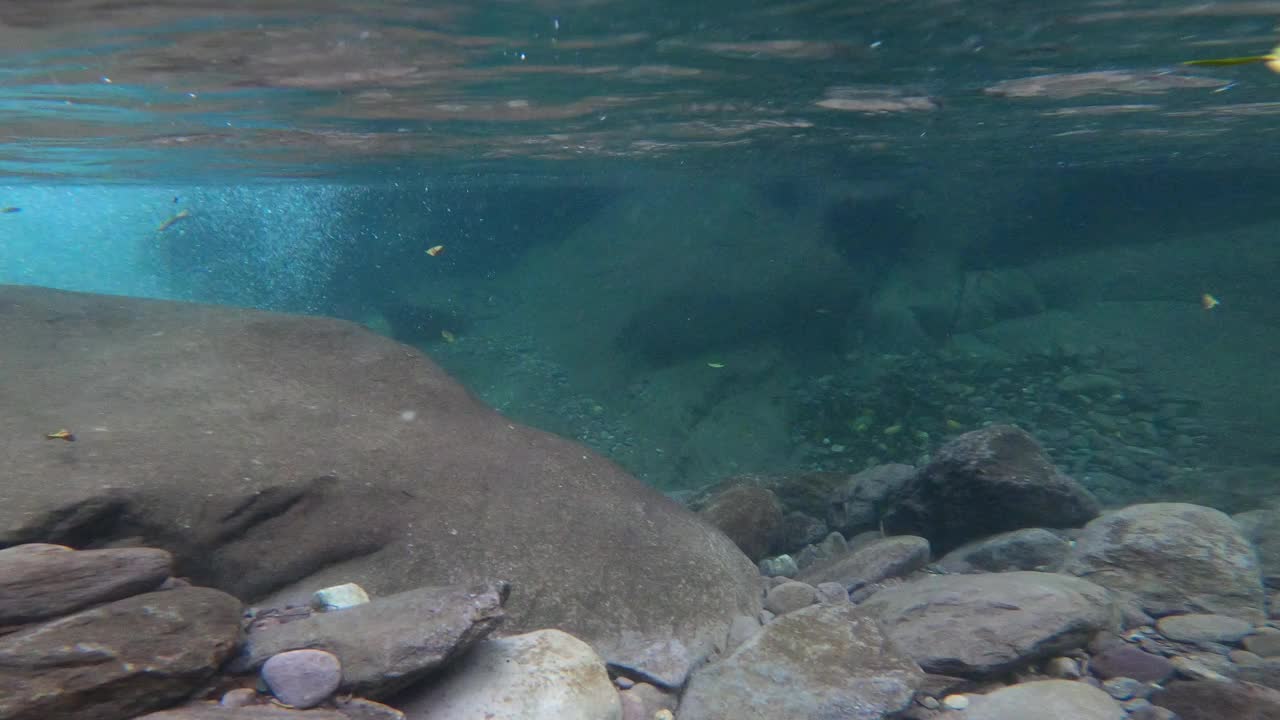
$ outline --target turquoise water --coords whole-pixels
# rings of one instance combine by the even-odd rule
[[[1180,497],[1241,511],[1271,498],[1278,477],[1273,358],[1280,342],[1276,116],[1280,78],[1261,66],[1187,68],[1182,60],[1268,52],[1280,3],[954,3],[278,2],[6,3],[0,10],[0,208],[0,282],[217,303],[347,318],[425,350],[486,401],[518,419],[585,442],[664,490],[688,489],[738,473],[856,470],[880,461],[916,462],[947,437],[989,422],[1014,421],[1032,430],[1060,463],[1108,501]]]

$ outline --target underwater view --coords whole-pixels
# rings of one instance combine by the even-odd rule
[[[1280,0],[1011,2],[784,0],[680,2],[621,0],[3,0],[0,24],[0,720],[807,720],[1280,720]]]

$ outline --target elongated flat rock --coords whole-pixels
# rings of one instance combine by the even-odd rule
[[[0,637],[0,717],[9,720],[49,720],[53,718],[127,718],[180,701],[201,686],[233,652],[239,635],[241,604],[235,598],[214,589],[190,587],[133,596]]]
[[[172,556],[164,550],[148,548],[123,548],[77,551],[62,546],[43,544],[27,544],[0,550],[0,625],[15,625],[71,613],[89,606],[155,590],[171,575]]]

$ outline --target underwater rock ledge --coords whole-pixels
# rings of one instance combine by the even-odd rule
[[[512,587],[504,632],[558,627],[588,642],[607,662],[673,687],[725,637],[734,615],[756,616],[761,607],[757,570],[729,540],[685,510],[586,448],[511,421],[483,405],[423,354],[346,322],[213,306],[73,293],[31,287],[0,286],[0,397],[6,398],[0,433],[5,438],[0,486],[0,546],[39,541],[87,548],[147,544],[173,552],[177,573],[250,602],[288,605],[325,586],[354,581],[379,596],[423,586],[505,579]],[[75,442],[45,437],[64,427],[74,432]]]

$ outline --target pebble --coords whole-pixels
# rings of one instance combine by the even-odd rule
[[[795,560],[789,555],[784,554],[776,557],[763,559],[759,563],[759,569],[762,574],[768,577],[782,576],[785,577],[793,577],[799,573],[799,568]]]
[[[348,583],[340,585],[324,588],[315,592],[312,596],[310,602],[310,607],[320,611],[329,611],[345,609],[370,602],[370,598],[365,590],[360,586],[354,583]]]
[[[341,664],[337,657],[328,652],[312,649],[285,651],[273,656],[264,663],[261,672],[262,679],[275,697],[282,702],[295,708],[304,709],[315,707],[330,697],[338,688],[342,678]]]
[[[1051,677],[1062,679],[1079,679],[1081,675],[1080,669],[1078,664],[1074,659],[1066,657],[1055,657],[1048,661],[1045,666],[1045,674]]]
[[[1107,680],[1103,683],[1103,689],[1113,698],[1117,700],[1127,700],[1139,696],[1145,687],[1143,683],[1132,678],[1120,677]]]
[[[228,691],[222,695],[219,701],[219,706],[227,708],[235,708],[244,707],[255,703],[258,694],[253,688],[237,688]]]

